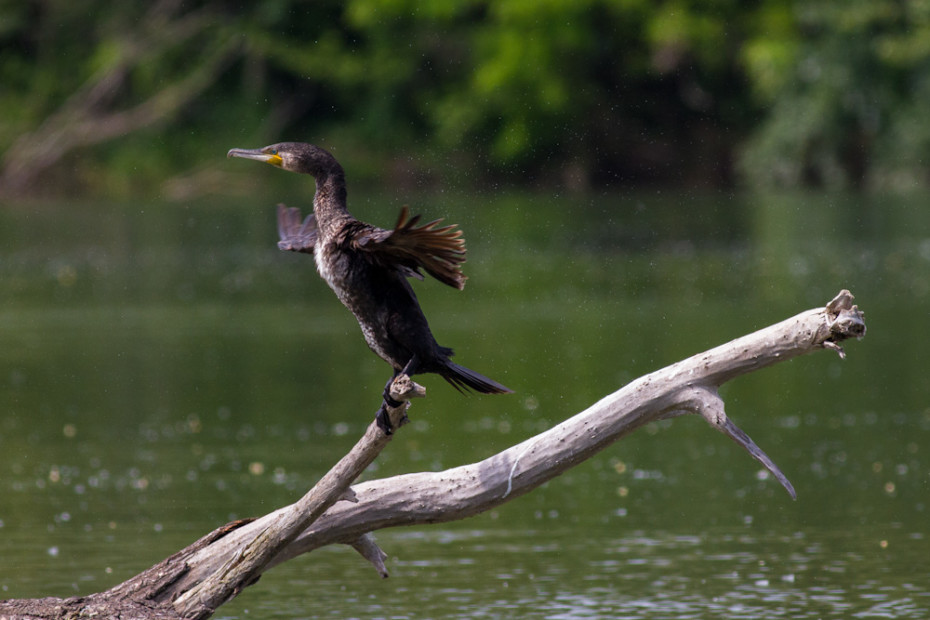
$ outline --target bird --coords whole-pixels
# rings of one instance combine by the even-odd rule
[[[512,393],[511,389],[479,373],[452,361],[453,349],[437,344],[408,278],[424,279],[423,270],[446,285],[462,290],[467,279],[461,271],[466,252],[462,232],[454,225],[441,225],[442,218],[420,225],[421,215],[412,215],[404,205],[393,229],[383,229],[356,219],[348,210],[344,169],[330,152],[315,145],[299,142],[283,142],[256,149],[232,148],[226,157],[261,161],[284,170],[313,176],[316,184],[312,213],[302,218],[300,209],[278,204],[279,249],[313,254],[318,273],[357,320],[369,348],[393,368],[393,374],[385,386],[381,405],[376,415],[376,423],[387,436],[394,432],[386,407],[401,405],[390,397],[390,388],[396,376],[437,373],[460,392],[473,391],[486,394]]]

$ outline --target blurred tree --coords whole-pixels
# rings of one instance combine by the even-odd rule
[[[238,45],[230,30],[216,27],[216,14],[203,9],[180,13],[178,0],[161,0],[151,5],[96,2],[96,8],[66,2],[7,4],[2,9],[20,29],[8,25],[4,35],[18,40],[15,52],[4,58],[3,71],[8,78],[6,95],[0,106],[20,111],[16,126],[32,128],[14,138],[0,163],[0,189],[16,195],[36,186],[47,170],[79,148],[102,143],[169,120],[218,78]],[[85,27],[90,41],[74,36],[71,29]],[[88,15],[105,16],[90,24]],[[3,137],[9,139],[9,123]]]
[[[529,182],[555,173],[558,180],[583,189],[591,183],[622,183],[653,179],[680,183],[723,184],[729,182],[730,124],[739,123],[746,90],[737,56],[743,23],[751,19],[738,2],[702,3],[677,0],[661,3],[625,0],[448,0],[441,2],[353,0],[346,3],[340,30],[334,20],[324,38],[299,40],[255,32],[251,50],[324,85],[324,90],[352,95],[339,103],[353,111],[353,132],[370,147],[390,150],[402,145],[409,152],[433,148],[448,153],[464,151],[483,168],[478,174],[506,174]]]
[[[380,175],[380,182],[419,177],[442,157],[450,174],[532,183],[549,182],[570,189],[643,183],[734,186],[734,152],[744,177],[759,185],[862,186],[869,182],[925,181],[930,135],[922,102],[930,90],[930,13],[925,0],[861,0],[797,3],[784,1],[612,0],[267,0],[244,4],[212,0],[158,0],[152,5],[93,0],[78,5],[62,0],[0,0],[0,192],[27,193],[38,187],[84,187],[112,194],[162,187],[163,179],[186,174],[175,195],[188,195],[207,180],[228,146],[299,138],[337,146],[355,178]]]
[[[904,186],[927,181],[930,129],[925,102],[930,92],[930,4],[923,0],[849,0],[845,2],[791,3],[771,2],[760,14],[759,34],[748,42],[742,53],[758,100],[770,108],[744,149],[740,165],[747,179],[757,185],[771,186],[863,187],[867,184]]]

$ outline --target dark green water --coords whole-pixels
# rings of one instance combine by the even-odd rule
[[[729,413],[783,469],[799,491],[796,503],[728,439],[692,418],[649,426],[542,488],[489,514],[447,525],[378,532],[392,578],[383,581],[349,549],[328,548],[278,567],[219,612],[223,618],[525,617],[530,618],[924,618],[930,609],[930,492],[930,385],[926,344],[930,335],[930,214],[925,197],[867,199],[845,196],[701,196],[657,193],[580,199],[548,196],[436,197],[411,200],[414,209],[461,224],[469,241],[468,286],[460,293],[432,281],[414,284],[439,341],[456,348],[459,361],[516,389],[512,397],[461,397],[438,378],[423,378],[430,395],[366,477],[445,468],[478,460],[564,419],[640,375],[825,302],[848,287],[866,313],[868,336],[847,346],[848,360],[824,351],[737,380],[722,389]],[[310,257],[278,253],[272,204],[0,205],[0,598],[85,594],[117,584],[230,519],[261,514],[297,498],[352,445],[374,412],[389,368],[367,350],[353,320],[314,273]],[[351,207],[362,218],[390,226],[401,202],[358,198]]]

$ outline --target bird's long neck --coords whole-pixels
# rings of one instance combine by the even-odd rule
[[[313,203],[315,216],[318,228],[325,237],[333,234],[348,220],[353,219],[346,206],[347,196],[344,174],[341,170],[330,172],[316,177],[316,191]]]

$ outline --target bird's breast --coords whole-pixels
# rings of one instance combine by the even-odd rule
[[[352,268],[347,256],[333,247],[332,244],[321,244],[314,256],[318,273],[342,301],[345,302],[344,297],[351,288]]]
[[[333,244],[323,244],[315,255],[317,270],[344,305],[362,322],[377,321],[384,300],[379,299],[380,279],[376,269],[363,258],[332,243]]]
[[[329,245],[323,244],[318,246],[315,255],[317,270],[346,308],[356,317],[368,345],[378,355],[395,366],[391,350],[388,322],[392,311],[390,301],[383,296],[382,285],[386,275],[360,257],[342,249],[336,244]]]

